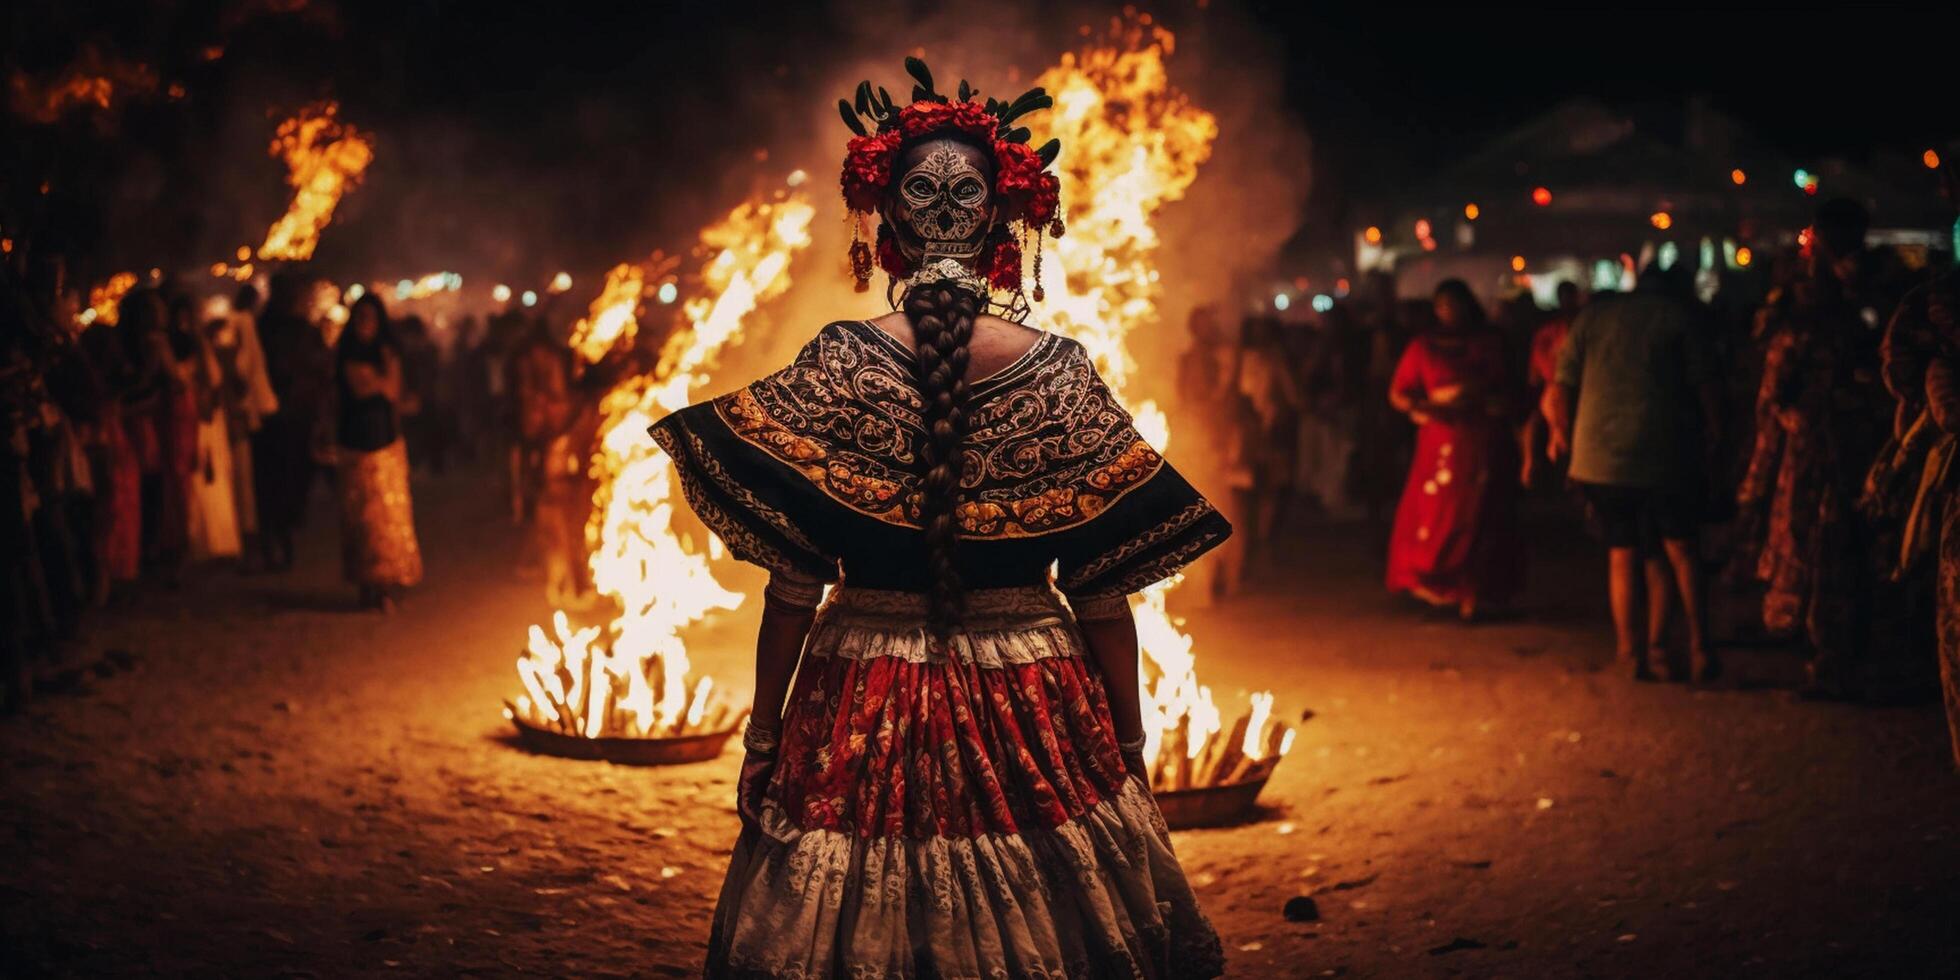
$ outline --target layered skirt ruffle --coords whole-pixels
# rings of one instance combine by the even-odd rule
[[[759,821],[739,839],[718,905],[708,961],[709,977],[994,978],[1206,978],[1223,972],[1219,939],[1196,905],[1150,791],[1123,768],[1099,675],[1082,657],[1079,633],[1051,589],[982,590],[969,595],[965,628],[942,653],[927,641],[921,596],[843,588],[834,594],[814,626],[785,714],[781,750]]]

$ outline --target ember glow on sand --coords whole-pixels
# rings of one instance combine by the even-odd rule
[[[1126,397],[1135,367],[1127,337],[1158,322],[1156,304],[1160,293],[1155,216],[1164,205],[1182,198],[1210,153],[1218,131],[1215,118],[1170,84],[1164,59],[1174,50],[1174,37],[1144,14],[1117,20],[1103,40],[1069,55],[1034,81],[1054,96],[1054,109],[1033,121],[1035,145],[1057,136],[1067,149],[1058,162],[1067,231],[1047,248],[1065,276],[1048,276],[1047,300],[1036,307],[1041,324],[1084,343],[1111,389]],[[1193,640],[1166,611],[1166,598],[1182,580],[1180,576],[1146,589],[1132,600],[1143,659],[1142,708],[1153,786],[1159,790],[1192,788],[1264,778],[1292,744],[1293,730],[1271,719],[1272,694],[1260,691],[1228,733],[1210,688],[1198,682]],[[1153,400],[1122,398],[1134,408],[1138,430],[1161,451],[1170,440],[1169,418]]]
[[[709,259],[699,272],[701,292],[683,306],[684,324],[662,346],[654,370],[623,379],[605,397],[592,473],[598,485],[587,533],[594,586],[612,605],[616,615],[604,625],[574,627],[564,612],[555,613],[550,628],[534,626],[516,668],[525,691],[508,706],[507,716],[535,728],[588,738],[661,738],[731,730],[741,717],[707,676],[688,678],[690,663],[681,631],[717,609],[737,609],[746,597],[721,586],[710,573],[710,561],[722,553],[718,540],[694,548],[673,529],[677,484],[672,462],[645,434],[652,423],[689,403],[692,392],[707,382],[719,352],[742,335],[743,321],[757,306],[788,289],[790,258],[810,245],[809,226],[816,211],[801,192],[787,191],[743,204],[701,233],[700,242]],[[598,361],[616,344],[632,343],[638,337],[640,304],[672,269],[658,257],[614,268],[588,315],[574,327],[573,346],[590,361]]]

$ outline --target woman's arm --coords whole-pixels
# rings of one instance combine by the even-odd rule
[[[1140,672],[1138,634],[1127,596],[1074,602],[1075,611],[1089,656],[1101,673],[1118,743],[1137,744],[1143,737],[1140,700]],[[1140,748],[1124,751],[1124,762],[1129,771],[1147,784],[1150,779]]]
[[[806,639],[814,621],[815,608],[777,601],[766,597],[756,648],[756,679],[750,724],[770,732],[779,731],[784,703]]]
[[[382,364],[376,380],[376,391],[391,402],[396,402],[400,400],[402,385],[402,364],[400,356],[392,349],[384,348],[382,354]]]
[[[743,824],[758,826],[762,805],[778,753],[784,701],[823,592],[823,583],[775,574],[765,592],[765,604],[757,641],[754,699],[743,740],[745,755],[738,779],[736,807]]]

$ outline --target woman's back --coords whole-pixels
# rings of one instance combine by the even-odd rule
[[[726,396],[674,413],[653,430],[677,461],[690,502],[737,556],[827,582],[841,575],[856,587],[925,592],[929,557],[920,512],[923,483],[918,464],[926,438],[916,356],[901,337],[902,317],[884,321],[842,321],[825,326],[788,367]],[[957,524],[960,534],[954,559],[966,589],[1043,585],[1056,562],[1062,587],[1106,587],[1163,576],[1150,572],[1180,566],[1228,532],[1222,518],[1142,439],[1077,342],[1032,328],[981,322],[974,333],[987,356],[969,369]]]

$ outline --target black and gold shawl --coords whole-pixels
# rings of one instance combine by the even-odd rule
[[[924,590],[925,551],[919,522],[922,401],[913,381],[913,353],[874,324],[858,321],[828,324],[786,368],[740,389],[674,413],[651,427],[652,435],[675,460],[685,495],[697,514],[737,557],[792,576],[832,581],[841,573],[857,587]],[[1125,595],[1174,573],[1230,534],[1226,520],[1140,436],[1078,342],[1046,333],[1017,361],[970,386],[958,561],[968,589],[1042,582],[1055,565],[1060,587],[1074,598]]]

